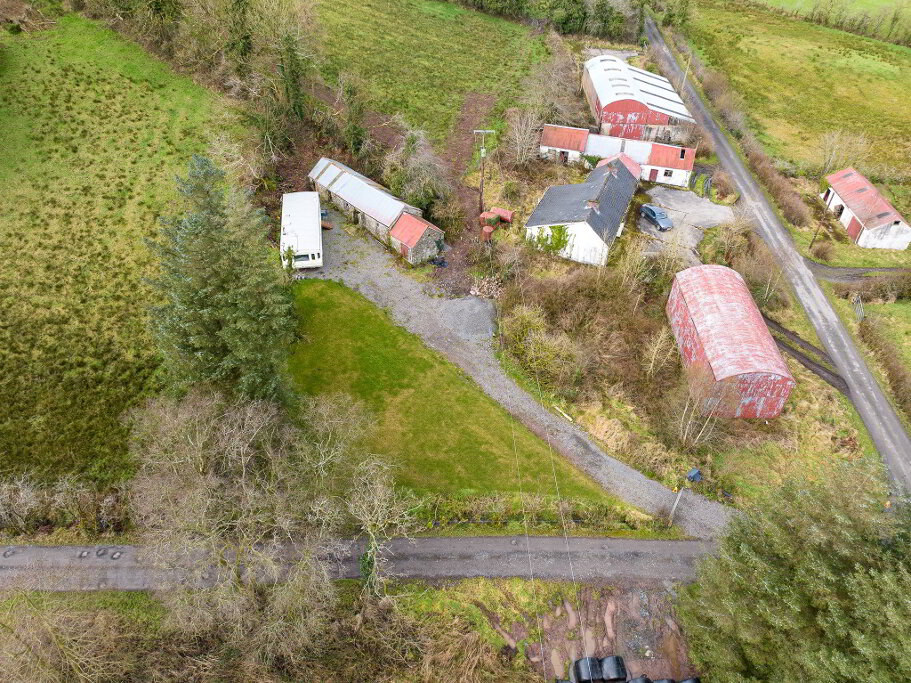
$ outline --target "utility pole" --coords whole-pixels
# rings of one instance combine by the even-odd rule
[[[479,205],[479,215],[484,212],[484,177],[485,169],[486,147],[486,135],[493,135],[497,131],[491,130],[475,130],[472,132],[476,135],[481,135],[480,160],[480,182]]]

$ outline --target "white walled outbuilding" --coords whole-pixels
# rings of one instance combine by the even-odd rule
[[[911,244],[911,224],[887,201],[870,181],[853,168],[847,168],[825,177],[830,187],[820,195],[825,205],[845,227],[848,234],[859,247],[870,248],[904,250]]]

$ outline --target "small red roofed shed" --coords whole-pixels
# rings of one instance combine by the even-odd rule
[[[443,232],[439,228],[425,220],[403,211],[388,234],[390,246],[401,254],[405,260],[414,265],[421,263],[436,256],[443,250]]]
[[[795,383],[742,277],[732,269],[717,265],[704,265],[687,269],[676,274],[666,308],[667,314],[683,361],[689,373],[691,393],[703,402],[704,412],[727,418],[773,418],[779,416]]]

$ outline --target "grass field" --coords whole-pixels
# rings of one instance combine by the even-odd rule
[[[497,98],[495,117],[517,93],[519,83],[532,64],[544,58],[546,49],[543,37],[533,35],[531,29],[523,25],[463,8],[453,3],[423,0],[319,0],[318,13],[327,34],[325,75],[334,81],[340,73],[349,71],[363,77],[372,108],[387,114],[402,113],[411,124],[422,127],[439,142],[452,129],[468,93],[492,94]]]
[[[142,240],[157,234],[157,216],[166,210],[174,191],[174,176],[185,168],[191,153],[203,151],[214,112],[225,107],[215,97],[97,23],[67,15],[47,32],[0,37],[0,242],[0,446],[0,470],[30,469],[46,475],[83,471],[101,483],[118,479],[130,472],[125,453],[126,432],[120,414],[153,385],[157,362],[145,323],[146,294],[140,278],[149,272],[150,258]]]
[[[371,451],[388,456],[398,467],[398,481],[421,493],[455,494],[527,492],[554,495],[553,464],[563,497],[606,500],[602,490],[555,452],[552,457],[547,445],[512,418],[454,366],[423,345],[418,338],[392,323],[387,315],[358,294],[335,282],[304,280],[295,286],[295,302],[306,338],[292,355],[291,369],[298,388],[305,393],[342,391],[364,400],[375,416],[375,429],[367,444]]]
[[[908,174],[911,145],[911,110],[904,103],[911,84],[911,49],[860,37],[768,12],[748,3],[702,0],[694,11],[687,37],[707,63],[728,75],[735,89],[743,96],[750,122],[758,137],[774,156],[803,164],[817,164],[821,161],[820,138],[827,131],[841,129],[866,136],[872,142],[871,166],[886,167]],[[886,187],[900,210],[911,210],[907,186]]]

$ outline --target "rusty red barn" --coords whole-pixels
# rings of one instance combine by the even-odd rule
[[[667,314],[683,360],[691,375],[691,390],[705,402],[705,410],[721,417],[772,418],[779,416],[795,383],[741,275],[732,269],[717,265],[704,265],[687,269],[676,274],[666,308]]]
[[[632,66],[622,59],[608,55],[598,55],[585,62],[583,74],[582,86],[592,112],[599,124],[601,132],[610,136],[639,140],[650,140],[675,137],[680,137],[679,126],[695,122],[686,106],[669,81],[661,76]]]

